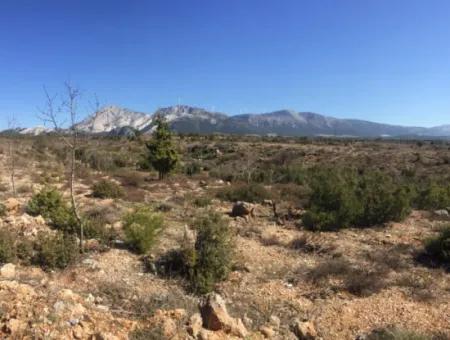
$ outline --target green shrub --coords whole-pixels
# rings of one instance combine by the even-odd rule
[[[84,218],[84,235],[86,239],[96,239],[106,245],[111,245],[112,241],[118,238],[117,232],[113,227],[107,228],[106,224],[110,224],[110,222],[105,215],[108,213],[103,210],[95,208],[85,213]]]
[[[383,223],[389,221],[399,221],[406,217],[410,211],[411,201],[411,196],[406,187],[402,187],[395,184],[391,177],[385,175],[379,172],[371,172],[361,176],[359,183],[359,189],[358,199],[361,201],[363,210],[361,215],[357,224],[361,226],[370,226]]]
[[[348,174],[340,173],[330,170],[318,171],[309,182],[312,192],[309,203],[309,210],[303,217],[303,222],[306,227],[313,230],[335,230],[352,226],[362,213],[363,207],[356,194],[357,184],[354,177]]]
[[[146,144],[148,151],[148,159],[153,168],[157,170],[159,175],[159,179],[161,180],[172,171],[174,170],[178,163],[179,159],[179,155],[173,140],[171,131],[169,125],[162,116],[155,117],[156,128],[152,135],[152,139]]]
[[[64,201],[62,195],[55,188],[44,188],[38,193],[32,196],[26,208],[27,213],[33,216],[41,215],[49,221],[50,225],[59,230],[71,233],[77,233],[79,230],[78,222],[72,211]]]
[[[417,201],[417,204],[420,209],[442,209],[446,208],[450,206],[450,185],[440,185],[433,181],[429,181],[426,185],[419,193]]]
[[[34,256],[34,245],[32,241],[28,239],[25,238],[19,242],[16,247],[16,252],[17,258],[21,260],[22,262],[23,263],[27,265],[31,264]]]
[[[64,269],[78,258],[79,250],[75,237],[71,235],[59,231],[54,234],[45,234],[43,233],[39,234],[35,244],[35,250],[36,254],[33,258],[33,263],[42,267],[42,268],[47,270],[52,269]]]
[[[439,262],[450,266],[450,224],[449,226],[444,227],[438,236],[430,239],[426,240],[425,245],[425,249],[427,254]]]
[[[92,195],[97,198],[119,198],[123,196],[124,194],[123,189],[116,183],[115,182],[103,179],[93,185],[92,190]]]
[[[211,198],[206,196],[200,196],[202,197],[197,197],[193,200],[193,204],[197,207],[206,207],[210,205],[211,203]]]
[[[184,173],[189,176],[192,176],[201,172],[201,164],[198,162],[192,162],[184,166]]]
[[[147,208],[139,208],[134,211],[125,215],[123,221],[123,227],[127,244],[133,249],[140,253],[145,253],[149,251],[155,243],[163,227],[163,220],[161,216],[153,212]]]
[[[213,212],[208,212],[196,219],[193,226],[197,231],[197,236],[194,249],[185,257],[192,267],[190,277],[191,284],[194,291],[201,294],[207,293],[213,290],[216,283],[225,279],[231,269],[234,246],[232,234],[227,221],[223,219],[219,213]]]
[[[0,263],[6,263],[11,262],[15,259],[16,255],[15,249],[14,246],[14,241],[15,237],[9,231],[5,230],[0,230]]]
[[[264,186],[259,184],[251,183],[249,184],[243,184],[227,187],[222,189],[217,192],[217,196],[219,199],[226,200],[231,202],[242,201],[254,203],[261,203],[262,201],[271,197],[270,193],[266,190]]]
[[[6,208],[4,204],[0,203],[0,217],[2,217],[6,215]]]
[[[39,192],[32,196],[26,208],[27,213],[33,216],[41,215],[45,218],[51,218],[54,211],[57,210],[65,205],[61,193],[54,188],[46,187]]]
[[[360,227],[368,227],[391,221],[398,221],[406,217],[410,210],[412,194],[409,188],[395,183],[392,178],[377,171],[358,174],[350,170],[339,171],[327,169],[329,170],[317,170],[312,176],[309,182],[311,193],[307,211],[302,218],[305,227],[314,230],[336,230],[353,226]]]
[[[385,328],[373,330],[372,332],[365,337],[365,339],[370,340],[432,340],[433,338],[418,333],[413,331],[405,330],[394,327],[388,327],[390,328]]]

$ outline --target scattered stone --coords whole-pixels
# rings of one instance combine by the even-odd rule
[[[74,294],[72,290],[68,289],[61,289],[58,295],[61,300],[66,301],[72,301],[74,298]]]
[[[203,322],[203,326],[207,329],[215,331],[223,330],[225,332],[232,335],[242,337],[246,337],[248,333],[241,319],[232,318],[228,313],[224,299],[218,294],[213,293],[209,294],[200,302],[199,307]]]
[[[53,307],[56,313],[61,313],[66,308],[66,304],[63,301],[59,300],[53,305]]]
[[[26,323],[20,320],[13,318],[9,320],[8,321],[4,327],[4,331],[12,335],[19,335],[16,333],[18,333],[25,329],[26,325]]]
[[[0,268],[0,274],[3,278],[12,279],[15,277],[15,265],[11,263],[7,263]]]
[[[263,201],[263,205],[273,206],[273,201],[269,199],[264,199]]]
[[[274,315],[271,315],[269,321],[270,325],[276,329],[280,329],[279,328],[281,324],[281,322],[280,318]]]
[[[84,245],[85,250],[93,251],[97,251],[101,249],[101,245],[99,241],[96,239],[87,239],[89,240],[85,240]]]
[[[73,328],[72,333],[73,337],[76,339],[81,339],[85,338],[85,336],[84,332],[83,327],[82,327],[78,324]]]
[[[4,205],[7,211],[11,213],[15,213],[19,211],[20,207],[20,203],[17,199],[13,198],[8,198],[4,203]]]
[[[296,320],[293,326],[293,330],[299,340],[315,340],[317,337],[317,333],[315,328],[312,322],[308,321],[304,321]]]
[[[88,266],[89,268],[94,270],[99,268],[100,267],[98,261],[89,258],[82,260],[82,264]]]
[[[233,217],[245,217],[249,216],[254,217],[254,208],[253,204],[246,202],[238,201],[233,205],[231,215]]]
[[[202,318],[200,314],[201,313],[196,313],[191,316],[187,329],[188,333],[195,338],[199,337],[198,336],[198,335],[202,329]]]
[[[275,332],[271,327],[267,326],[263,326],[260,328],[260,332],[264,335],[265,338],[269,338],[269,339],[274,337],[275,336]]]
[[[448,217],[450,216],[449,212],[445,209],[441,209],[439,210],[435,210],[434,213],[436,216],[443,217]]]

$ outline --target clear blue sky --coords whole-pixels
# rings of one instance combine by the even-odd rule
[[[14,113],[23,127],[38,123],[36,108],[43,103],[42,85],[46,84],[50,91],[57,91],[64,80],[69,79],[84,91],[86,100],[95,91],[102,104],[116,104],[140,111],[152,112],[158,107],[184,103],[233,114],[244,112],[265,112],[283,108],[315,112],[343,118],[358,118],[395,124],[430,126],[450,123],[450,1],[446,0],[149,0],[72,0],[1,0],[0,5],[0,128],[5,126],[6,116]]]

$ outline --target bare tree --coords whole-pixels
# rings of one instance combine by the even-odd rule
[[[8,152],[9,164],[10,180],[12,193],[14,197],[16,196],[15,175],[15,167],[16,163],[15,158],[15,146],[14,131],[13,131],[17,126],[14,116],[11,116],[8,120],[8,129],[12,132],[10,137],[8,139]]]
[[[46,100],[45,108],[41,110],[41,118],[44,122],[53,125],[56,134],[57,133],[69,149],[69,180],[70,198],[72,211],[76,219],[79,226],[80,236],[80,251],[84,253],[84,229],[83,222],[79,213],[75,197],[75,190],[74,190],[76,170],[76,152],[78,145],[78,130],[76,125],[77,121],[77,113],[78,105],[81,95],[81,91],[69,82],[64,83],[64,96],[63,94],[61,105],[56,108],[55,105],[58,96],[56,95],[51,96],[44,86],[44,92]],[[70,125],[68,129],[64,131],[63,126],[64,122],[59,121],[59,113],[63,113],[67,115]]]

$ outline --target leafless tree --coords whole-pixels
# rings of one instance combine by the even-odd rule
[[[46,100],[44,109],[40,109],[41,115],[41,119],[47,124],[51,124],[57,134],[58,134],[69,149],[69,180],[70,198],[72,211],[78,223],[80,232],[80,251],[84,253],[84,229],[83,222],[80,216],[77,205],[74,188],[76,171],[76,152],[78,145],[78,141],[79,133],[76,125],[78,116],[78,105],[81,95],[80,90],[69,82],[64,83],[64,92],[60,106],[56,107],[57,95],[50,95],[44,86],[44,92]],[[63,129],[64,122],[60,122],[59,114],[64,114],[66,115],[70,125],[67,131]]]
[[[14,116],[11,116],[8,120],[8,129],[12,132],[10,137],[8,139],[8,152],[9,164],[10,180],[12,193],[14,197],[16,196],[15,175],[15,167],[16,163],[15,156],[15,144],[14,131],[12,130],[16,129],[17,125]]]

